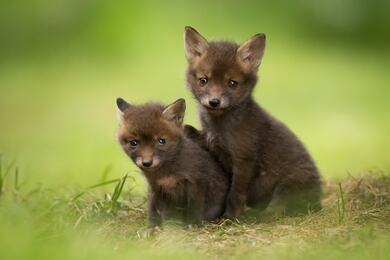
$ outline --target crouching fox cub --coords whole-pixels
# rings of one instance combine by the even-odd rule
[[[188,223],[197,223],[203,220],[209,221],[220,217],[223,212],[229,183],[227,177],[222,169],[212,158],[209,154],[196,143],[186,137],[182,124],[185,110],[185,99],[180,99],[167,106],[156,103],[148,103],[144,105],[132,105],[118,97],[117,102],[120,115],[120,125],[118,131],[118,140],[124,151],[142,172],[148,182],[148,220],[150,226],[160,225],[166,218],[178,218]]]

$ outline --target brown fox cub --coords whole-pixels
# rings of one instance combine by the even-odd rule
[[[228,195],[225,216],[229,218],[237,217],[243,212],[245,204],[262,209],[266,208],[265,215],[305,213],[309,210],[320,210],[321,184],[320,177],[314,162],[302,143],[298,139],[285,125],[269,114],[255,102],[251,94],[257,81],[257,71],[264,53],[265,43],[265,34],[257,34],[241,45],[225,41],[209,42],[194,29],[190,27],[185,27],[185,47],[188,64],[187,76],[187,85],[199,103],[199,110],[205,145],[218,160],[227,172],[232,176],[230,190]],[[196,136],[196,129],[187,128],[193,139],[199,140]]]
[[[120,111],[120,125],[118,131],[118,140],[124,151],[141,170],[148,183],[148,219],[151,226],[160,225],[163,220],[169,218],[179,218],[188,223],[197,223],[203,220],[214,220],[222,215],[228,190],[228,178],[217,162],[213,160],[209,154],[196,143],[186,137],[182,125],[185,109],[185,102],[183,98],[167,106],[155,103],[149,103],[138,106],[129,104],[124,100],[118,97],[117,104]]]

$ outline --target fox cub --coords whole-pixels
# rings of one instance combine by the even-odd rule
[[[264,53],[265,45],[265,35],[259,33],[240,45],[233,42],[219,41],[208,41],[194,29],[190,27],[185,27],[185,48],[188,67],[186,74],[187,85],[199,103],[199,112],[203,131],[199,133],[191,127],[187,129],[194,140],[204,140],[204,145],[218,159],[225,171],[231,175],[231,185],[227,199],[226,209],[224,215],[229,218],[235,218],[243,212],[245,204],[265,210],[264,215],[272,216],[287,213],[295,214],[320,209],[321,185],[320,176],[315,164],[304,146],[294,134],[282,123],[276,119],[259,106],[252,97],[252,93],[257,81],[257,72]]]
[[[156,226],[161,224],[163,220],[170,218],[178,218],[189,224],[194,224],[204,220],[209,221],[214,220],[222,215],[228,190],[228,178],[217,162],[213,160],[211,156],[195,142],[186,137],[182,124],[186,107],[184,98],[166,106],[156,103],[148,103],[144,105],[131,105],[121,98],[117,98],[117,104],[120,115],[120,125],[118,131],[118,140],[124,151],[142,172],[148,182],[148,221],[150,226]]]

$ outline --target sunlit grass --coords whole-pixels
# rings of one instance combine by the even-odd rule
[[[229,259],[233,258],[248,259],[257,259],[261,257],[269,259],[328,259],[333,257],[347,259],[386,259],[390,250],[388,243],[389,238],[390,197],[389,188],[390,182],[389,175],[375,172],[356,177],[350,177],[339,182],[325,181],[324,190],[323,210],[300,217],[288,217],[265,222],[251,214],[237,221],[225,220],[215,224],[206,223],[199,228],[191,228],[175,223],[169,223],[151,236],[146,229],[146,205],[145,194],[133,190],[136,185],[126,174],[123,178],[110,181],[104,181],[84,189],[72,187],[44,188],[35,185],[31,188],[14,186],[14,166],[10,172],[4,179],[3,192],[0,196],[0,232],[7,235],[0,236],[0,259],[83,259],[87,258],[104,259],[140,258],[145,259],[173,259],[194,258]]]

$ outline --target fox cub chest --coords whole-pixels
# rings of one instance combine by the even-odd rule
[[[177,195],[183,193],[185,189],[185,180],[181,178],[179,178],[176,176],[169,175],[158,178],[156,182],[157,186],[161,192],[171,195]]]
[[[157,182],[157,183],[162,189],[167,190],[173,189],[177,186],[178,182],[178,179],[172,176],[165,176],[163,177],[158,179]]]
[[[237,125],[233,127],[220,127],[213,125],[209,125],[209,131],[206,132],[206,138],[207,146],[213,154],[220,162],[222,164],[225,171],[230,172],[232,171],[233,162],[233,158],[239,159],[240,158],[252,158],[255,154],[257,147],[256,143],[256,139],[253,135],[253,130],[249,128],[245,125]]]
[[[229,142],[228,137],[227,139],[226,133],[219,133],[212,131],[208,132],[207,131],[206,138],[207,146],[210,150],[210,151],[218,160],[221,164],[225,171],[230,173],[232,168],[232,159],[231,148],[235,145],[234,142]]]

